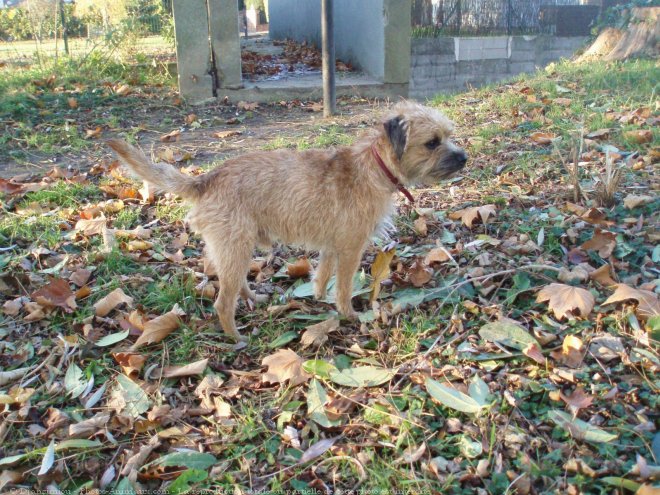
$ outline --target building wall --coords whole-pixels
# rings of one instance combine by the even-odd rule
[[[384,75],[385,58],[384,53],[384,0],[335,0],[334,5],[335,46],[337,59],[349,62],[359,69],[374,77],[382,79]],[[290,38],[299,41],[307,40],[321,47],[321,0],[271,0],[269,4],[269,28],[271,40]]]
[[[559,59],[569,57],[586,42],[586,37],[520,36],[502,36],[498,37],[455,38],[451,37],[413,39],[411,49],[411,68],[409,90],[409,97],[417,99],[429,98],[439,93],[449,93],[467,90],[471,87],[477,87],[511,78],[521,73],[530,73]]]

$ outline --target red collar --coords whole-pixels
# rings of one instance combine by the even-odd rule
[[[403,185],[391,172],[383,161],[381,157],[377,151],[374,144],[371,149],[376,161],[380,167],[383,172],[396,188],[409,200],[411,204],[414,204],[414,199],[410,192],[406,189]]]

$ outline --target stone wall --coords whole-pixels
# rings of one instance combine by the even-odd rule
[[[559,59],[569,57],[586,42],[586,37],[516,36],[457,38],[450,37],[419,39],[413,39],[411,49],[411,69],[409,89],[409,97],[417,99],[429,98],[439,93],[451,93],[465,90],[471,87],[477,87],[511,78],[521,73],[530,73]]]

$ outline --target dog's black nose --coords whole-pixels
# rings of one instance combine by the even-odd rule
[[[454,153],[454,159],[456,162],[460,167],[464,167],[467,161],[468,157],[464,150],[462,150]]]

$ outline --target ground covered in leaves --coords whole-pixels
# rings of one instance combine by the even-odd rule
[[[59,139],[72,129],[61,114],[107,116],[121,99],[133,94],[132,111],[94,128],[91,118],[77,129],[93,168],[54,168],[45,175],[0,180],[3,210],[0,220],[0,490],[10,494],[29,487],[84,494],[112,490],[164,489],[169,493],[222,489],[335,493],[338,489],[401,490],[411,493],[655,493],[660,461],[658,415],[660,307],[658,301],[658,146],[657,65],[650,61],[558,65],[516,82],[430,102],[456,120],[458,140],[472,157],[464,176],[414,192],[416,205],[399,202],[394,241],[375,240],[355,278],[355,304],[360,322],[338,321],[331,301],[312,301],[309,278],[316,257],[283,247],[255,255],[249,280],[269,302],[253,308],[241,303],[238,319],[248,344],[232,345],[218,329],[212,305],[216,290],[214,276],[203,261],[201,240],[185,231],[185,205],[170,196],[157,196],[124,174],[97,139],[117,134],[152,146],[153,155],[195,175],[202,164],[249,149],[299,148],[349,144],[361,129],[375,122],[375,104],[344,100],[337,119],[320,121],[311,102],[282,102],[271,105],[224,102],[192,109],[160,90],[115,79],[102,86],[89,112],[75,112],[84,103],[69,80],[26,87],[35,94],[12,94],[25,113],[3,114],[8,152],[56,156],[61,150],[23,141],[31,129],[49,119]],[[31,107],[39,102],[59,102],[41,115]],[[156,118],[148,105],[159,105],[161,120]]]

